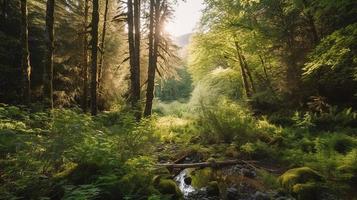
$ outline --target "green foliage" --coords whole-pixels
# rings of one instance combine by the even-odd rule
[[[124,173],[138,175],[143,172],[149,172],[143,175],[144,179],[133,178],[134,181],[146,180],[141,183],[134,185],[134,190],[143,187],[150,188],[151,180],[150,170],[152,170],[153,160],[147,157],[141,157],[133,159],[139,155],[150,155],[155,141],[153,127],[154,119],[145,119],[140,122],[136,122],[130,113],[109,113],[93,118],[85,114],[79,113],[73,110],[54,110],[48,113],[31,113],[23,109],[11,106],[1,105],[0,110],[0,156],[3,184],[0,188],[1,194],[9,198],[39,199],[55,195],[59,198],[70,199],[95,199],[99,198],[114,199],[116,195],[130,195],[130,191],[118,190],[123,186],[120,182]],[[148,190],[138,194],[149,196],[155,192]],[[120,124],[126,124],[121,128]]]
[[[68,200],[85,200],[96,199],[98,196],[100,192],[100,190],[96,187],[93,185],[89,185],[71,186],[69,185],[65,187],[65,194],[63,198],[63,199]]]
[[[202,137],[208,142],[214,143],[221,142],[230,142],[235,141],[239,146],[246,143],[250,141],[256,141],[259,139],[265,142],[269,142],[272,136],[279,134],[280,131],[279,128],[271,124],[265,120],[258,120],[253,117],[250,111],[242,106],[242,104],[236,103],[229,100],[223,98],[215,101],[217,103],[209,106],[203,103],[202,102],[199,115],[198,124],[201,129]]]
[[[357,92],[356,71],[357,73],[357,45],[356,47],[357,39],[357,24],[352,24],[344,28],[337,30],[330,35],[324,38],[311,54],[309,60],[304,69],[304,76],[311,81],[310,82],[318,87],[321,95],[327,96],[330,101],[337,103],[349,103],[354,100],[354,96]]]
[[[161,101],[168,102],[175,101],[173,100],[185,101],[189,100],[192,90],[192,82],[190,74],[187,72],[187,68],[185,67],[184,67],[177,69],[178,77],[174,77],[167,80],[162,79],[156,87],[155,94],[156,92],[156,97]]]

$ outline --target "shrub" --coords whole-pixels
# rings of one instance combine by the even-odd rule
[[[209,106],[203,103],[201,104],[200,111],[199,119],[199,124],[202,128],[202,137],[208,142],[218,143],[219,142],[230,142],[234,140],[238,142],[239,144],[243,144],[251,140],[255,137],[254,132],[254,127],[255,121],[248,110],[245,109],[238,104],[233,102],[226,99],[220,99],[216,104]]]

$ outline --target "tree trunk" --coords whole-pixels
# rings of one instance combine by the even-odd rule
[[[249,79],[252,92],[253,93],[255,93],[256,89],[255,91],[255,86],[253,80],[252,74],[251,73],[247,62],[245,58],[245,57],[241,51],[240,55],[241,55],[244,66],[244,68]]]
[[[105,3],[105,9],[104,14],[103,25],[101,41],[101,54],[99,62],[98,73],[98,93],[100,96],[101,92],[101,86],[103,70],[103,66],[105,50],[105,40],[106,32],[107,22],[108,8],[109,0],[106,0]]]
[[[248,81],[248,79],[244,65],[244,64],[240,51],[239,47],[238,42],[235,42],[235,45],[237,57],[239,61],[241,72],[242,79],[243,83],[243,86],[245,90],[247,98],[250,98],[252,95]]]
[[[29,57],[28,35],[28,24],[27,11],[28,13],[27,6],[27,0],[21,0],[21,40],[22,52],[21,67],[23,83],[22,88],[23,92],[22,93],[23,98],[23,102],[25,105],[29,105],[31,100],[31,87],[30,83],[31,79],[31,69]]]
[[[82,106],[83,111],[86,112],[87,112],[88,108],[88,36],[87,32],[88,20],[88,13],[89,11],[88,0],[84,0],[84,13],[83,32],[83,36],[82,40],[83,44],[83,64],[82,68],[83,86]]]
[[[134,34],[135,40],[135,55],[134,60],[135,58],[135,63],[134,72],[135,70],[134,77],[134,100],[136,105],[135,108],[135,114],[137,119],[141,119],[141,115],[140,94],[141,90],[140,83],[140,57],[141,37],[140,29],[141,27],[140,17],[141,5],[141,0],[134,0],[134,22],[135,36]]]
[[[91,114],[96,116],[97,112],[97,82],[98,78],[97,67],[97,63],[98,43],[98,34],[99,14],[99,4],[98,0],[92,0],[93,6],[92,16],[91,41],[91,54],[92,52],[91,59]]]
[[[151,0],[150,3],[150,23],[149,44],[149,60],[148,75],[148,79],[146,95],[146,102],[144,114],[146,116],[150,116],[152,113],[152,105],[154,96],[155,78],[156,70],[157,66],[158,48],[160,37],[160,4],[160,0]],[[155,20],[154,17],[154,13],[155,15]]]
[[[128,33],[129,56],[130,68],[130,101],[132,108],[135,108],[136,103],[134,97],[134,93],[135,85],[134,87],[135,79],[135,54],[135,47],[134,32],[133,13],[133,0],[128,0],[127,3],[128,9],[127,13]]]
[[[54,41],[54,12],[55,0],[47,0],[46,15],[46,23],[45,34],[46,46],[47,50],[45,56],[44,78],[44,103],[45,107],[52,109],[53,109],[53,63]]]
[[[7,4],[8,4],[7,0],[2,0],[1,9],[1,26],[4,30],[5,28],[6,21],[7,15]]]
[[[130,90],[131,91],[130,98],[130,102],[136,118],[140,120],[141,116],[140,95],[141,88],[140,85],[140,0],[134,0],[134,5],[132,0],[128,0],[128,13],[127,11],[128,29],[129,50],[130,58],[130,83],[131,81]]]

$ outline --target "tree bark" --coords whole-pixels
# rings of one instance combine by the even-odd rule
[[[98,34],[99,14],[99,4],[98,0],[92,0],[93,6],[92,16],[91,41],[91,54],[92,52],[91,59],[91,112],[92,116],[97,115],[98,108],[97,110],[97,86],[98,74],[97,63],[98,43]]]
[[[150,116],[152,113],[152,107],[154,95],[155,79],[157,64],[158,53],[158,49],[160,37],[160,4],[160,0],[151,0],[150,3],[150,22],[149,45],[149,60],[148,75],[148,79],[146,95],[146,102],[144,114],[146,116]],[[155,18],[154,16],[155,13]]]
[[[5,28],[5,27],[7,16],[7,4],[8,4],[7,0],[2,0],[1,11],[1,26],[4,30]]]
[[[105,3],[105,9],[104,14],[103,25],[101,41],[101,54],[99,62],[98,73],[98,93],[100,96],[101,92],[101,86],[103,71],[103,66],[105,50],[105,40],[106,32],[107,22],[108,8],[109,0],[106,0]]]
[[[84,12],[83,31],[83,36],[82,40],[83,44],[83,64],[82,69],[83,85],[82,108],[84,112],[87,112],[88,108],[88,36],[87,32],[88,20],[88,13],[89,11],[88,0],[84,0]]]
[[[45,34],[46,46],[47,50],[45,56],[44,78],[44,106],[50,109],[53,109],[53,63],[54,41],[54,12],[55,0],[47,0],[46,11],[46,23]]]
[[[244,55],[243,54],[241,50],[240,56],[241,55],[244,66],[244,68],[249,79],[252,92],[253,93],[255,93],[256,89],[255,91],[255,86],[253,80],[252,74],[251,73],[247,62]]]
[[[136,103],[134,100],[133,93],[134,95],[135,71],[135,64],[134,60],[135,54],[135,47],[134,32],[133,13],[133,0],[128,0],[127,3],[128,10],[127,13],[128,33],[128,40],[129,52],[130,72],[130,102],[132,107],[134,108]]]
[[[127,1],[128,10],[127,14],[128,30],[129,49],[130,59],[130,92],[130,102],[135,116],[138,121],[141,117],[140,94],[141,89],[140,84],[140,0],[134,0],[134,5],[132,0]]]
[[[23,98],[23,102],[25,105],[29,105],[31,101],[31,83],[30,85],[31,79],[31,69],[29,57],[28,35],[28,23],[27,12],[28,14],[27,5],[27,0],[21,0],[21,40],[22,52],[21,67],[23,83],[22,87],[23,91],[22,94]]]
[[[252,96],[252,92],[251,92],[249,84],[248,79],[244,65],[244,63],[241,55],[239,46],[238,42],[235,42],[236,53],[238,58],[241,71],[242,80],[243,82],[243,86],[245,90],[247,98],[250,98]]]

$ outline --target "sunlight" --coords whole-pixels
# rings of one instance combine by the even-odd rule
[[[176,6],[174,6],[174,15],[173,19],[169,20],[164,29],[168,33],[174,36],[179,36],[193,32],[194,29],[199,21],[202,14],[202,11],[204,7],[203,4],[203,0],[188,0],[185,2],[181,2],[183,1],[178,2]]]

